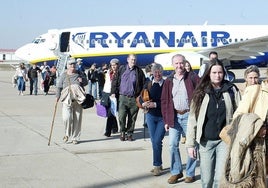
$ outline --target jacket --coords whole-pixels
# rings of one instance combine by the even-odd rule
[[[145,82],[145,76],[142,70],[142,69],[135,65],[133,68],[135,70],[136,80],[136,85],[134,93],[134,97],[138,97],[142,90]],[[119,69],[112,82],[111,94],[115,94],[115,95],[118,99],[120,86],[121,81],[121,77],[126,70],[126,69],[128,65],[121,65],[119,68]]]
[[[237,109],[234,114],[234,118],[243,113],[248,113],[252,110],[250,109],[253,108],[253,112],[257,114],[263,121],[265,120],[268,109],[268,80],[266,80],[261,83],[261,86],[257,85],[248,86],[245,90],[244,94]],[[255,102],[257,103],[253,104],[255,100],[257,101]]]
[[[208,94],[206,93],[203,100],[200,108],[199,115],[196,119],[196,117],[193,106],[195,104],[191,103],[191,104],[188,121],[187,126],[187,131],[186,138],[187,136],[186,142],[186,146],[190,147],[194,147],[196,143],[200,143],[203,132],[203,127],[205,120],[206,115],[209,102],[210,98]],[[233,102],[228,91],[223,92],[223,96],[225,104],[226,112],[226,124],[230,124],[231,121],[233,116],[234,108],[233,110],[233,105],[238,106],[241,97],[239,92],[235,86],[232,86],[232,90],[234,95],[234,99]]]
[[[164,123],[169,125],[169,127],[174,127],[174,123],[175,113],[176,113],[174,108],[172,92],[173,84],[173,80],[175,73],[174,71],[165,81],[163,86],[161,98],[161,104],[162,114],[164,121]],[[197,74],[196,74],[193,72],[185,72],[183,77],[185,85],[187,92],[189,104],[192,99],[194,90],[200,79]]]

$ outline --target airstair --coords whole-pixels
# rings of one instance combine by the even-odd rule
[[[56,64],[57,72],[56,74],[57,78],[59,78],[64,72],[66,70],[67,62],[70,57],[70,55],[68,54],[62,53],[57,57],[59,57],[57,62]],[[58,80],[60,79],[56,79]]]

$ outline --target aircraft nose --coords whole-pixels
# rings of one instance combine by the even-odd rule
[[[15,56],[19,58],[20,59],[27,61],[30,61],[31,52],[31,48],[32,48],[31,44],[26,44],[28,45],[25,45],[19,48],[15,51]]]

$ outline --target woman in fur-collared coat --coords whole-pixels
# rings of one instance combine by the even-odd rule
[[[254,165],[257,165],[257,170],[251,180],[249,179],[242,181],[248,185],[247,187],[266,187],[265,176],[266,178],[268,168],[267,167],[267,148],[266,150],[267,144],[267,136],[268,114],[268,78],[267,80],[262,81],[261,85],[254,85],[247,87],[237,109],[234,114],[233,119],[235,119],[243,114],[252,113],[256,114],[260,118],[263,123],[262,128],[253,131],[258,131],[258,135],[261,134],[266,135],[263,139],[262,146],[259,141],[258,143],[260,148],[256,149],[256,143],[255,141],[254,148],[251,147],[253,154],[259,153],[254,157]],[[249,129],[246,123],[240,123],[240,129],[244,131]],[[244,141],[249,142],[252,135],[244,136],[245,137]],[[236,152],[237,156],[241,157],[243,153],[239,152]],[[231,165],[230,168],[233,169],[238,168]],[[238,184],[236,184],[235,187],[242,187]],[[257,139],[261,142],[261,137]],[[225,187],[228,187],[225,181]],[[238,135],[233,133],[236,137]],[[241,161],[244,162],[242,158]],[[248,182],[253,182],[253,184]],[[268,74],[268,68],[267,71]],[[225,176],[226,178],[226,173]]]

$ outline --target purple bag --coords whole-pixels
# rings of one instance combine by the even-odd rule
[[[105,107],[99,103],[96,103],[96,107],[97,115],[101,117],[107,117],[107,112]]]

